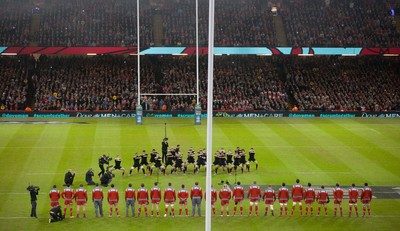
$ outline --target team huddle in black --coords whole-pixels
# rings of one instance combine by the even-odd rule
[[[166,175],[168,170],[171,174],[179,172],[186,174],[191,164],[193,165],[192,169],[194,174],[198,173],[203,165],[205,168],[207,160],[207,154],[205,149],[200,149],[196,152],[191,146],[187,152],[186,160],[181,152],[181,148],[179,144],[175,147],[169,147],[168,139],[164,138],[162,142],[162,154],[158,153],[154,148],[149,154],[144,149],[140,154],[136,152],[133,158],[133,164],[129,172],[130,177],[135,169],[140,173],[152,175],[156,170],[158,174]],[[256,152],[252,147],[248,152],[248,159],[245,149],[238,147],[233,152],[230,150],[226,151],[222,148],[216,151],[214,155],[214,161],[212,162],[214,174],[217,174],[219,169],[226,171],[230,174],[239,170],[242,174],[245,169],[250,172],[250,161],[255,163],[256,171],[258,168],[258,163],[255,157]],[[121,165],[122,160],[118,155],[116,158],[114,167],[109,165],[112,158],[106,155],[99,156],[99,166],[101,171],[97,174],[100,178],[101,184],[105,186],[109,184],[114,175],[112,172],[115,170],[121,170],[124,177],[125,169]],[[103,167],[107,164],[106,168]],[[88,181],[88,176],[86,180]]]

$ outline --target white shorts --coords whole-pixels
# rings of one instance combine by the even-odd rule
[[[300,207],[302,204],[302,202],[293,202],[293,206],[296,206],[294,205],[299,204]]]
[[[287,203],[280,203],[281,208],[283,206],[287,206]]]

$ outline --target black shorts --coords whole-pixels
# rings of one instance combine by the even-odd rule
[[[187,159],[187,162],[190,164],[194,164],[195,162],[195,160],[193,156],[189,156]]]
[[[146,161],[144,161],[139,164],[141,165],[148,165],[148,162]]]
[[[257,160],[253,157],[255,156],[251,157],[247,160],[250,162],[251,160],[253,162]]]

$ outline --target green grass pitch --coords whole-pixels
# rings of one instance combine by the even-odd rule
[[[45,120],[35,119],[31,122],[49,121],[63,123],[5,123],[5,118],[0,120],[0,230],[199,230],[204,230],[204,217],[153,217],[125,218],[125,203],[119,203],[121,218],[95,218],[91,195],[87,208],[88,218],[72,219],[50,224],[48,222],[48,213],[50,206],[48,193],[54,183],[62,190],[64,173],[69,169],[77,172],[73,188],[84,182],[84,173],[91,167],[98,171],[97,158],[105,152],[113,157],[118,154],[123,158],[122,166],[128,169],[133,164],[132,157],[134,153],[155,148],[160,151],[162,138],[164,137],[164,122],[171,146],[181,145],[181,149],[185,156],[190,145],[197,150],[206,146],[206,119],[201,126],[193,126],[193,119],[184,119],[180,118],[168,119],[144,118],[144,125],[136,126],[134,119],[116,119],[73,118],[75,119]],[[248,185],[254,180],[263,186],[269,184],[277,185],[284,181],[291,187],[297,177],[304,186],[308,182],[318,185],[333,185],[338,181],[343,187],[354,183],[360,186],[366,181],[372,186],[400,186],[400,120],[385,118],[329,119],[250,118],[246,119],[215,118],[213,126],[213,151],[222,147],[228,150],[239,146],[247,149],[254,146],[260,166],[258,170],[252,164],[252,171],[237,175],[236,180]],[[299,217],[298,210],[294,217],[261,216],[257,217],[212,217],[212,226],[213,230],[359,230],[393,230],[400,225],[400,200],[376,198],[372,202],[372,216],[367,218],[333,217],[333,204],[329,203],[329,217]],[[205,172],[203,168],[199,174],[193,175],[190,170],[186,176],[181,173],[159,177],[160,187],[165,188],[168,182],[172,182],[176,190],[184,182],[189,189],[196,180],[205,189]],[[133,176],[123,176],[117,171],[113,181],[122,196],[127,184],[132,182],[136,190],[143,181],[149,189],[157,179],[157,175],[147,176],[134,172]],[[38,201],[38,219],[30,218],[30,203],[29,194],[26,188],[29,183],[41,186]],[[224,172],[213,175],[213,184],[218,191],[221,187],[218,182],[227,180],[231,183],[235,182],[235,177]],[[347,200],[344,204],[344,215],[348,213]],[[248,203],[246,199],[244,211],[248,213]],[[104,210],[106,215],[109,207],[105,202]],[[262,215],[265,206],[262,202],[260,208]],[[27,122],[27,120],[11,120],[11,122]],[[89,193],[94,187],[85,186]],[[275,212],[280,208],[275,202]],[[164,206],[163,202],[160,207],[163,212]],[[220,207],[217,201],[217,212]],[[231,201],[231,212],[234,205]],[[87,122],[81,124],[71,122]]]

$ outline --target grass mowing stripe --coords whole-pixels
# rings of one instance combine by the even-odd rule
[[[385,150],[385,149],[381,147],[386,145],[384,143],[378,146],[375,142],[369,141],[372,139],[366,139],[362,136],[350,130],[346,127],[341,125],[336,122],[332,121],[332,123],[340,127],[344,131],[342,136],[338,137],[341,141],[347,145],[356,144],[357,146],[353,148],[363,155],[367,159],[375,163],[380,163],[380,167],[381,166],[391,173],[399,178],[400,177],[400,173],[398,170],[400,160],[399,156]],[[377,152],[380,155],[376,155]]]
[[[296,131],[302,133],[300,135],[308,138],[307,144],[309,144],[309,147],[305,149],[312,154],[304,154],[316,165],[322,167],[324,173],[329,176],[332,181],[326,181],[326,179],[322,179],[326,182],[313,182],[319,184],[335,184],[338,180],[338,178],[342,178],[344,174],[345,175],[352,175],[356,174],[350,167],[343,163],[341,159],[337,157],[337,146],[333,147],[329,146],[330,139],[325,137],[321,140],[319,134],[312,126],[312,124],[306,124],[302,125],[290,125],[297,127]],[[319,171],[320,172],[310,172],[307,174],[320,174],[323,172]]]
[[[398,183],[398,177],[394,175],[389,171],[388,171],[382,166],[377,163],[366,158],[359,148],[348,145],[354,145],[352,137],[348,137],[347,132],[342,127],[328,121],[325,125],[317,124],[312,125],[319,129],[319,133],[321,138],[326,139],[330,139],[330,143],[334,145],[342,146],[343,147],[338,149],[338,157],[342,159],[344,163],[356,173],[359,173],[356,175],[354,175],[353,179],[346,179],[358,182],[364,182],[368,179],[370,183],[377,185],[377,184],[384,185],[393,185],[397,181]],[[348,182],[345,184],[349,184],[353,182]],[[367,146],[369,144],[363,144],[363,145]]]
[[[276,126],[272,125],[272,130],[282,139],[286,140],[289,147],[291,147],[289,156],[294,163],[292,165],[296,166],[294,169],[297,174],[297,178],[305,178],[301,172],[312,171],[316,171],[321,172],[321,174],[308,176],[307,177],[308,180],[314,182],[321,182],[329,180],[327,179],[333,180],[324,171],[324,169],[327,165],[326,161],[323,158],[318,152],[314,152],[306,148],[297,148],[293,146],[301,142],[304,143],[312,144],[312,140],[310,140],[306,137],[304,137],[302,133],[298,131],[295,126],[291,126],[287,124],[284,129],[280,126]]]

